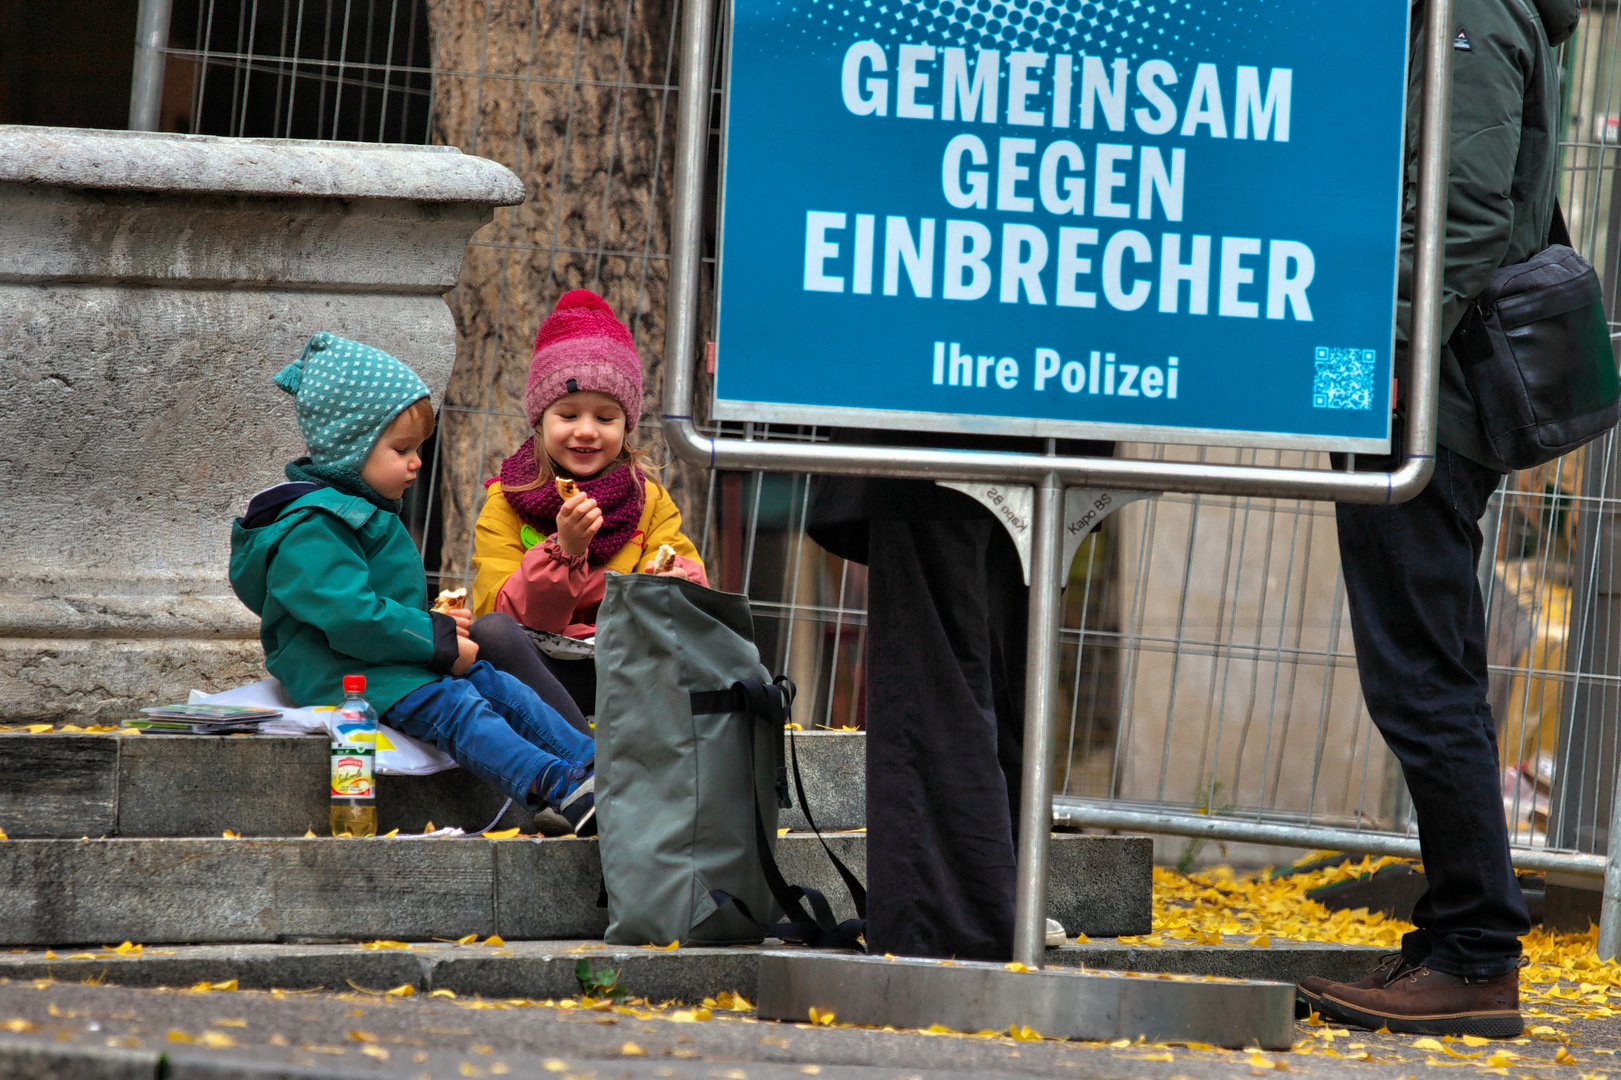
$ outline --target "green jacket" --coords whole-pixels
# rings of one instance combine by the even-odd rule
[[[366,696],[380,716],[406,695],[447,675],[457,656],[455,622],[425,610],[426,578],[421,560],[399,516],[329,487],[319,487],[268,513],[250,513],[233,525],[229,576],[236,595],[259,617],[267,670],[278,679],[297,705],[337,704],[342,701],[341,677],[352,673],[367,676]]]
[[[1545,247],[1554,204],[1560,110],[1560,71],[1553,48],[1572,35],[1580,14],[1579,0],[1455,0],[1450,152],[1441,337],[1446,340],[1498,268],[1525,260]],[[1406,174],[1395,364],[1402,398],[1406,398],[1414,239],[1416,224],[1420,107],[1425,6],[1420,0],[1412,5],[1412,59],[1407,97],[1410,104],[1405,135]],[[1512,471],[1492,455],[1459,364],[1449,349],[1443,349],[1440,368],[1438,444],[1502,472]]]

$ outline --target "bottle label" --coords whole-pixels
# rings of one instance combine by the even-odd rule
[[[375,754],[374,747],[347,745],[333,747],[331,753],[331,768],[330,793],[332,798],[365,799],[375,798],[374,766]]]

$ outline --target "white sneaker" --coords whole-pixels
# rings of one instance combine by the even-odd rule
[[[1065,945],[1067,941],[1066,932],[1061,923],[1049,916],[1045,922],[1045,946],[1054,947]]]

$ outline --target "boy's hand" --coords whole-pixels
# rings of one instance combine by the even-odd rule
[[[463,676],[473,664],[477,662],[479,649],[477,643],[464,636],[458,636],[458,658],[450,671],[453,676]]]
[[[472,614],[470,610],[463,608],[448,608],[444,613],[452,618],[456,625],[456,630],[459,637],[465,638],[469,636]]]
[[[557,538],[559,546],[570,556],[578,557],[586,554],[591,540],[602,526],[602,513],[596,501],[582,492],[565,501],[557,516]]]

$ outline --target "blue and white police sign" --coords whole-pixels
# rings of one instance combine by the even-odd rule
[[[721,419],[1364,451],[1387,450],[1400,218],[1408,1],[1232,0],[733,0],[725,118],[715,410]]]

